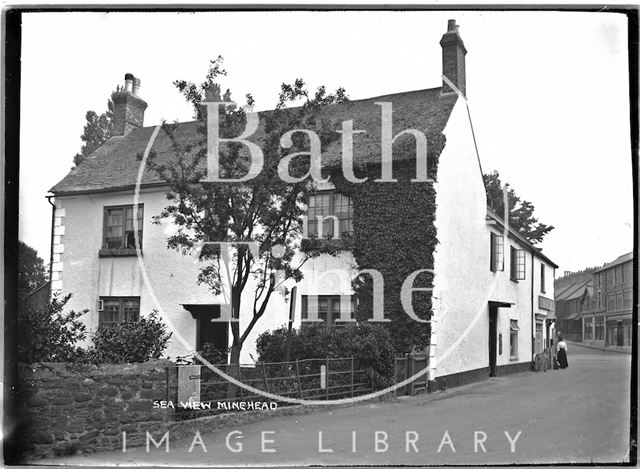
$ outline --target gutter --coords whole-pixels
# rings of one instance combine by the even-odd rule
[[[55,218],[55,214],[56,208],[55,203],[52,203],[51,199],[56,196],[51,195],[46,197],[49,203],[52,207],[51,228],[50,256],[49,271],[49,281],[52,282],[52,274],[53,254],[54,226]]]

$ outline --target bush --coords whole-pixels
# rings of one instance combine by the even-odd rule
[[[395,360],[394,348],[388,331],[380,325],[364,322],[340,327],[328,327],[322,323],[313,323],[302,327],[298,330],[294,329],[291,334],[290,355],[290,360],[301,360],[313,358],[345,358],[354,357],[356,369],[369,369],[373,370],[374,388],[379,389],[393,385]],[[287,328],[282,327],[273,331],[268,331],[260,335],[256,344],[260,362],[280,362],[286,360]]]
[[[141,318],[137,321],[125,322],[114,327],[100,329],[92,334],[93,346],[86,352],[88,361],[95,363],[138,363],[160,358],[172,334],[167,332],[167,327],[157,315],[155,310],[147,317]]]
[[[21,304],[18,310],[17,332],[18,360],[23,363],[77,361],[82,355],[82,350],[75,345],[86,338],[86,326],[78,319],[89,310],[65,312],[61,312],[71,296],[70,294],[61,298],[56,293],[45,307]]]

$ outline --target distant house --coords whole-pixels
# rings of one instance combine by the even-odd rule
[[[450,20],[442,41],[443,82],[436,87],[361,100],[328,108],[325,117],[343,120],[353,119],[358,129],[367,130],[363,143],[354,145],[354,159],[364,165],[379,163],[380,109],[376,102],[393,103],[394,133],[409,128],[446,137],[444,148],[440,153],[435,188],[437,208],[430,208],[438,243],[428,243],[429,239],[415,240],[409,247],[404,239],[396,240],[398,253],[432,246],[433,264],[421,267],[434,270],[429,379],[435,381],[446,379],[449,385],[530,368],[536,354],[544,350],[553,331],[555,269],[557,265],[505,222],[503,217],[487,208],[485,189],[466,100],[465,48],[454,20]],[[167,353],[173,357],[201,349],[207,341],[225,349],[232,341],[228,323],[210,321],[219,316],[223,298],[213,296],[206,286],[196,284],[198,266],[194,259],[167,248],[167,236],[173,229],[169,222],[153,223],[152,218],[166,206],[166,184],[150,171],[143,171],[137,216],[142,258],[135,257],[133,194],[140,168],[136,156],[148,145],[155,126],[142,125],[146,103],[139,96],[139,83],[128,73],[124,89],[113,93],[116,134],[51,189],[55,197],[52,290],[75,293],[68,306],[75,309],[88,308],[87,325],[93,329],[136,319],[161,306],[176,333]],[[353,312],[351,279],[322,278],[323,273],[336,269],[354,274],[354,256],[348,251],[337,257],[321,256],[304,265],[304,279],[298,284],[294,315],[296,326],[313,306],[319,318],[331,326],[342,312]],[[340,232],[351,233],[358,219],[352,200],[329,183],[317,188],[308,202],[308,216],[336,216]],[[247,363],[255,354],[255,339],[262,332],[287,323],[289,305],[277,294],[247,340],[240,360]],[[424,205],[408,196],[399,203],[382,208],[390,229],[402,222],[399,213],[424,215]],[[192,142],[200,138],[194,121],[178,124],[175,136],[182,142]],[[157,155],[170,157],[172,148],[168,137],[161,131],[152,146]],[[323,163],[342,160],[339,143],[323,151]],[[248,300],[240,314],[240,328],[250,319]],[[310,232],[317,231],[317,225],[310,225]]]
[[[633,290],[633,251],[621,256],[593,272],[594,298],[591,311],[583,313],[583,342],[609,347],[631,346]]]
[[[566,339],[574,341],[582,341],[582,315],[591,310],[591,301],[593,294],[593,281],[590,271],[586,275],[578,276],[574,274],[556,281],[555,297],[556,309],[556,331]],[[562,284],[559,288],[558,283]]]

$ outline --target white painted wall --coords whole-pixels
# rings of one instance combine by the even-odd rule
[[[74,310],[90,309],[83,320],[92,331],[98,327],[97,301],[100,296],[140,296],[141,315],[145,316],[155,308],[165,313],[165,320],[175,332],[165,355],[173,357],[187,354],[196,347],[196,322],[181,304],[218,304],[224,301],[222,297],[214,297],[207,287],[196,283],[199,265],[193,258],[167,248],[166,240],[173,227],[165,221],[158,225],[152,223],[152,216],[157,215],[167,203],[164,192],[157,189],[142,191],[139,200],[144,206],[143,235],[143,259],[150,287],[146,285],[137,257],[116,257],[98,258],[98,252],[102,246],[104,206],[133,204],[132,192],[119,192],[61,197],[57,197],[57,229],[54,271],[54,290],[74,294],[67,307]],[[349,278],[353,274],[352,265],[354,261],[350,253],[338,257],[322,256],[307,263],[303,271],[305,277],[298,287],[298,298],[296,302],[296,325],[299,325],[301,314],[301,296],[312,294],[352,294]],[[267,310],[246,341],[241,357],[241,362],[250,363],[256,358],[255,341],[260,333],[287,324],[289,305],[280,294],[273,294]],[[240,320],[242,329],[250,322],[253,293],[256,283],[250,280],[243,296]],[[332,269],[342,270],[350,274],[340,282],[331,276],[321,279],[319,274]],[[295,283],[289,282],[288,287],[292,287]]]
[[[504,271],[494,273],[490,269],[490,233],[504,234],[501,228],[488,226],[486,219],[486,197],[465,102],[460,99],[456,104],[444,132],[448,140],[439,160],[438,180],[435,187],[437,192],[436,228],[439,242],[435,250],[434,311],[436,339],[435,350],[435,377],[486,367],[489,363],[488,339],[489,331],[488,301],[499,301],[515,304],[510,308],[498,308],[498,335],[502,334],[502,353],[497,356],[497,366],[532,361],[532,310],[546,316],[546,311],[538,308],[540,258],[534,261],[533,288],[531,268],[532,254],[526,254],[526,279],[516,282],[510,279],[510,247],[523,248],[519,241],[509,235],[504,238]],[[517,360],[510,357],[510,322],[516,319],[520,328]],[[553,298],[553,268],[547,267],[547,298]]]

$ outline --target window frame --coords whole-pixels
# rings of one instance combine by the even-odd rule
[[[519,357],[519,353],[518,333],[520,329],[518,325],[518,321],[510,318],[510,360],[517,360]]]
[[[345,235],[349,236],[353,235],[354,207],[352,198],[346,195],[340,193],[334,189],[320,190],[310,192],[307,202],[306,218],[306,232],[308,238],[325,239],[340,239]],[[315,215],[313,219],[309,216],[309,211],[311,207],[311,197],[321,196],[323,195],[329,195],[329,202],[328,213],[325,215]],[[346,213],[347,217],[340,217],[336,211],[336,199],[338,196],[349,201],[346,212],[341,212],[342,214]],[[318,231],[319,223],[316,216],[320,216],[324,217],[323,224],[327,222],[329,235],[325,232],[324,225],[322,238],[318,238]],[[341,224],[346,221],[347,228],[351,227],[351,230],[341,231]],[[315,233],[311,234],[311,223],[315,223]],[[336,218],[338,223],[337,238],[335,228]],[[339,205],[344,207],[344,204]]]
[[[127,301],[133,300],[137,302],[137,311],[134,311],[135,319],[132,321],[139,321],[140,317],[140,296],[101,296],[99,299],[103,306],[102,310],[98,312],[98,328],[102,329],[106,327],[114,327],[125,322],[125,315],[124,302]],[[118,316],[117,321],[105,321],[104,314],[106,311],[104,305],[109,301],[118,301]],[[113,326],[105,326],[105,324],[110,324]]]
[[[541,281],[540,289],[541,293],[546,293],[546,284],[545,286],[546,280],[546,273],[545,269],[546,267],[544,263],[541,263],[540,266],[541,267],[540,274],[540,283]]]
[[[490,270],[493,272],[500,272],[504,271],[504,235],[497,234],[492,231],[490,234]]]
[[[318,319],[326,325],[329,326],[340,326],[355,322],[355,315],[357,304],[357,298],[355,294],[349,295],[338,295],[301,295],[301,321],[302,325],[313,323],[307,320],[308,318],[308,298],[311,296],[316,296],[318,299],[318,306],[321,299],[326,299],[328,303],[327,315],[326,320],[320,318],[320,311],[318,311]],[[351,311],[350,318],[354,321],[336,321],[341,318],[341,312],[340,307],[343,296],[351,297]],[[337,299],[338,308],[336,311],[333,305]]]
[[[526,279],[526,254],[524,249],[519,249],[513,246],[510,246],[510,279],[516,282]]]
[[[133,208],[134,204],[125,204],[121,205],[112,205],[103,207],[103,217],[102,244],[101,255],[109,254],[116,255],[124,252],[129,253],[131,250],[135,254],[136,249],[135,244],[135,232],[134,235],[134,246],[132,247],[127,246],[127,234],[128,232],[126,228],[127,218],[127,209],[131,207],[133,217]],[[122,238],[121,236],[122,246],[118,247],[109,247],[107,244],[107,237],[109,210],[123,210]],[[141,212],[139,228],[139,234],[140,250],[142,251],[144,236],[144,231],[143,227],[144,223],[144,204],[140,203],[138,205],[138,212]]]
[[[593,317],[585,317],[583,323],[583,340],[593,340],[594,331],[593,328],[594,320],[593,322]]]
[[[595,316],[594,321],[594,340],[605,340],[605,318],[604,314],[599,316]]]

